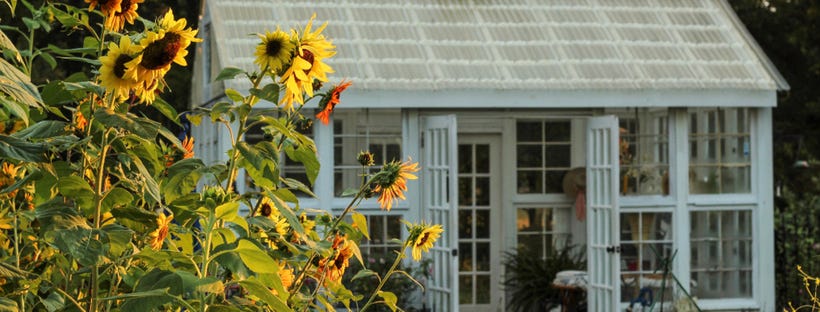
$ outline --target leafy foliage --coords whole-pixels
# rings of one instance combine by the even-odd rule
[[[544,311],[560,304],[560,295],[558,290],[553,287],[552,283],[558,272],[566,270],[586,270],[586,262],[584,254],[585,249],[569,245],[563,248],[552,248],[544,259],[540,254],[523,248],[514,252],[510,251],[505,252],[503,262],[505,267],[506,277],[503,283],[507,295],[507,310],[512,311],[528,312],[533,311]]]
[[[312,195],[310,187],[320,171],[315,142],[295,129],[312,121],[301,113],[307,103],[278,103],[279,92],[287,92],[293,100],[310,91],[319,101],[331,93],[312,89],[314,79],[327,79],[313,70],[302,75],[303,70],[322,64],[318,55],[285,54],[303,58],[299,72],[291,78],[298,88],[284,87],[266,67],[255,73],[228,68],[223,76],[242,76],[251,80],[249,90],[226,90],[227,102],[185,113],[184,121],[170,104],[155,96],[168,88],[165,76],[171,73],[171,62],[185,55],[183,49],[197,40],[195,30],[169,12],[155,22],[142,19],[143,30],[100,29],[122,15],[121,1],[93,2],[90,8],[78,8],[66,3],[18,1],[25,11],[19,29],[5,25],[0,29],[16,31],[14,40],[0,31],[0,77],[0,258],[0,311],[133,311],[156,310],[216,311],[263,311],[324,310],[365,298],[361,311],[384,305],[396,311],[399,299],[381,283],[367,294],[354,294],[340,279],[352,261],[362,261],[357,241],[368,235],[366,219],[355,211],[358,201],[373,194],[374,179],[391,186],[416,167],[390,166],[366,177],[341,215],[302,209],[294,192]],[[232,136],[227,161],[208,163],[194,157],[194,139],[185,120],[196,123],[204,119],[227,130]],[[409,235],[402,243],[391,268],[382,272],[385,282],[393,276],[411,277],[398,267],[409,248],[419,253],[430,247],[413,243],[433,225],[407,223]],[[79,48],[40,46],[39,36],[56,31],[82,35]],[[328,57],[336,52],[319,29],[306,40],[293,30],[291,40],[299,44],[320,46]],[[282,178],[280,168],[284,157],[301,164],[309,181]],[[53,80],[34,78],[43,64],[55,70],[62,61],[82,64],[58,68],[75,71]],[[184,128],[177,134],[139,111],[148,106]],[[262,125],[267,139],[253,143],[243,142],[243,136],[253,125]],[[240,170],[246,172],[256,189],[240,194],[235,187]],[[263,99],[271,102],[273,114],[261,114],[253,107]],[[344,221],[351,214],[356,226]],[[5,2],[14,11],[17,1]]]

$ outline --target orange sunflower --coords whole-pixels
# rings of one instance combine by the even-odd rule
[[[332,90],[324,97],[320,103],[321,111],[315,115],[316,118],[322,121],[323,124],[328,125],[329,121],[330,114],[334,111],[335,106],[340,102],[340,96],[343,91],[353,83],[349,81],[342,80],[338,85],[334,86]]]
[[[183,147],[185,150],[183,157],[183,159],[187,159],[195,157],[194,156],[194,149],[193,151],[194,145],[194,139],[195,138],[186,136],[182,143]]]
[[[304,105],[304,93],[309,97],[313,97],[313,79],[323,82],[327,82],[327,73],[334,73],[333,69],[323,62],[324,59],[335,55],[335,46],[320,33],[327,27],[327,22],[314,31],[312,31],[312,25],[315,13],[306,26],[300,39],[294,32],[291,37],[298,38],[298,42],[296,52],[289,68],[282,74],[280,82],[285,84],[285,94],[279,104],[284,106],[285,110],[291,110],[294,101]]]
[[[347,240],[346,236],[337,235],[334,240],[332,247],[333,253],[330,257],[320,260],[317,272],[320,278],[324,275],[325,283],[326,284],[330,282],[336,283],[340,282],[343,275],[347,267],[349,267],[349,260],[353,255],[353,242]]]
[[[84,116],[81,111],[77,110],[75,116],[75,128],[81,132],[84,132],[88,124],[87,120]]]
[[[114,32],[118,32],[122,30],[126,22],[133,24],[138,14],[137,15],[138,4],[143,2],[145,0],[121,0],[119,7],[119,11],[110,12],[107,16],[104,27]],[[114,2],[113,0],[108,2]]]
[[[384,165],[381,171],[374,176],[373,181],[374,185],[373,192],[379,194],[378,201],[382,209],[390,210],[395,202],[396,204],[399,199],[406,199],[403,192],[407,190],[406,183],[408,179],[413,180],[418,178],[413,173],[418,171],[418,163],[411,163],[411,158],[407,161],[403,163],[399,161],[393,161]]]
[[[158,228],[150,234],[150,238],[149,242],[152,249],[157,250],[161,249],[165,239],[168,235],[169,231],[169,225],[173,219],[173,215],[165,215],[164,213],[160,213],[156,221]]]

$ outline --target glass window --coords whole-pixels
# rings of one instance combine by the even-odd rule
[[[738,211],[699,211],[691,213],[691,278],[696,287],[692,287],[692,295],[702,299],[752,297],[752,226],[751,222],[752,212],[747,210]]]
[[[669,171],[668,108],[635,108],[627,109],[611,110],[607,112],[618,116],[620,125],[620,143],[619,150],[621,169],[620,190],[623,195],[669,195]]]
[[[654,301],[660,300],[661,287],[663,280],[663,260],[672,256],[673,246],[672,236],[673,230],[672,213],[644,212],[636,212],[632,213],[621,213],[620,218],[621,238],[621,301],[628,302],[640,295],[640,291],[645,288],[651,289],[654,296]],[[663,301],[668,301],[672,299],[674,280],[667,278]]]
[[[363,109],[361,110],[337,110],[334,115],[334,195],[339,196],[348,188],[358,188],[362,182],[362,168],[356,159],[359,152],[368,151],[374,154],[375,165],[367,170],[371,173],[378,171],[385,162],[403,159],[401,144],[402,139],[401,126],[401,115],[399,110],[381,110]]]
[[[382,261],[390,256],[391,252],[399,249],[400,245],[392,240],[397,239],[401,239],[401,231],[404,226],[401,222],[401,216],[395,215],[366,215],[368,222],[370,240],[363,239],[360,244],[360,248],[362,255],[370,261]]]
[[[519,249],[526,249],[540,255],[544,258],[549,254],[553,252],[556,245],[564,244],[569,237],[569,233],[561,227],[555,225],[556,219],[555,213],[560,209],[571,209],[567,207],[553,208],[547,207],[524,207],[517,209],[517,217],[516,221],[517,233],[517,244]]]
[[[533,194],[562,193],[562,181],[563,177],[570,167],[571,147],[570,137],[571,131],[571,121],[541,121],[522,120],[517,122],[516,129],[516,156],[517,178],[517,193],[522,194]]]
[[[750,111],[745,108],[694,108],[689,110],[690,170],[689,174],[690,194],[700,194],[745,193],[751,192],[751,180]]]

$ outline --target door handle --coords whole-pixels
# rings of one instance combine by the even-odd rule
[[[610,246],[606,247],[606,252],[609,253],[620,253],[621,249],[621,247],[619,246]]]

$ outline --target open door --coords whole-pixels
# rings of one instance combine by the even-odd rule
[[[618,184],[620,166],[619,161],[619,136],[618,119],[614,116],[588,118],[587,135],[587,154],[586,158],[587,166],[587,201],[587,265],[589,277],[587,291],[588,311],[617,311],[620,303],[620,269],[619,265],[620,247],[619,227]]]
[[[421,146],[423,151],[422,168],[423,172],[421,178],[424,220],[429,223],[442,225],[445,229],[440,238],[430,250],[430,256],[432,260],[432,274],[428,281],[426,290],[428,303],[433,311],[457,311],[459,302],[457,254],[458,233],[457,216],[457,152],[456,121],[455,115],[422,117],[422,127]]]

